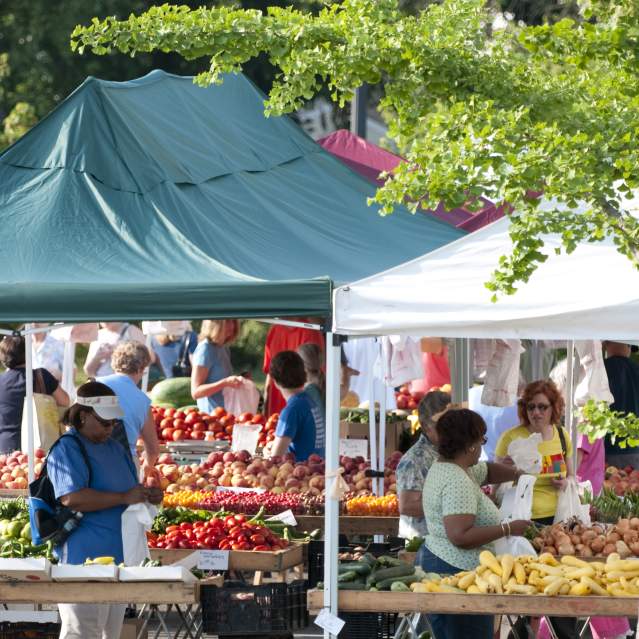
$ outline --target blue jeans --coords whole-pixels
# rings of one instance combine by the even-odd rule
[[[428,618],[436,639],[492,639],[494,628],[494,615],[470,615],[430,614]],[[415,563],[425,571],[438,573],[443,575],[458,573],[460,569],[449,564],[435,555],[423,544],[418,552]]]

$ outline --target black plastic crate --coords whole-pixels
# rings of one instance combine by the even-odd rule
[[[323,581],[324,573],[324,541],[311,540],[308,546],[308,588],[315,588],[318,582]],[[371,543],[369,544],[352,544],[348,546],[344,546],[340,545],[339,552],[353,552],[356,547],[363,547],[375,557],[387,554],[392,551],[392,547],[391,543]]]
[[[222,636],[283,635],[308,626],[308,615],[306,603],[307,587],[306,581],[298,580],[289,584],[277,583],[254,586],[245,585],[240,582],[225,582],[222,587],[204,586],[200,587],[203,625],[203,632]]]
[[[59,623],[45,623],[23,622],[14,623],[6,622],[0,622],[0,639],[25,639],[29,638],[46,639],[58,639],[61,627]]]
[[[353,613],[339,612],[339,617],[346,623],[339,635],[340,639],[391,639],[394,637],[398,624],[399,613]]]

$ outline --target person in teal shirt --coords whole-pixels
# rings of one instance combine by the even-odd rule
[[[516,481],[522,472],[511,466],[493,463],[478,462],[485,441],[486,425],[482,417],[473,411],[466,409],[449,409],[436,420],[438,460],[431,465],[423,489],[423,510],[427,525],[427,533],[422,550],[422,566],[428,573],[453,574],[463,570],[472,570],[479,565],[479,555],[481,551],[492,546],[492,542],[507,535],[522,535],[532,522],[517,520],[501,525],[498,507],[480,490],[483,484]],[[494,618],[489,615],[465,615],[435,614],[428,617],[437,639],[457,639],[471,636],[475,639],[493,639]]]
[[[217,407],[224,407],[223,389],[227,387],[236,388],[243,382],[243,378],[232,374],[229,344],[234,341],[239,333],[239,320],[203,320],[200,335],[200,341],[192,357],[191,392],[193,399],[197,401],[198,409],[209,414]]]

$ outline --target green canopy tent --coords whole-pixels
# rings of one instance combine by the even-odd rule
[[[265,118],[263,111],[264,96],[242,75],[225,75],[223,85],[200,88],[189,79],[155,71],[142,78],[126,82],[110,82],[89,78],[55,110],[0,156],[0,321],[82,321],[136,319],[190,319],[212,317],[265,317],[330,314],[332,283],[354,281],[411,259],[460,237],[461,231],[432,218],[400,209],[386,218],[365,203],[375,188],[323,150],[288,117]]]

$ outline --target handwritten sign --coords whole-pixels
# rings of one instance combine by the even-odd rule
[[[227,487],[223,486],[217,486],[215,490],[218,492],[224,492],[247,493],[264,493],[266,489],[262,488],[242,487],[235,487],[231,486]]]
[[[297,521],[294,516],[290,509],[275,515],[268,518],[267,521],[279,521],[287,525],[293,526],[297,526]]]
[[[223,571],[228,570],[229,562],[229,550],[200,550],[199,553],[197,566],[200,570]]]
[[[234,452],[245,450],[254,455],[258,444],[259,436],[262,426],[258,424],[236,424],[233,429],[231,449]]]
[[[347,456],[352,458],[359,457],[363,457],[364,459],[368,459],[368,440],[364,439],[339,439],[339,454],[342,456]]]
[[[324,630],[335,636],[339,635],[345,624],[345,621],[334,615],[326,609],[322,609],[316,618],[314,623]]]

